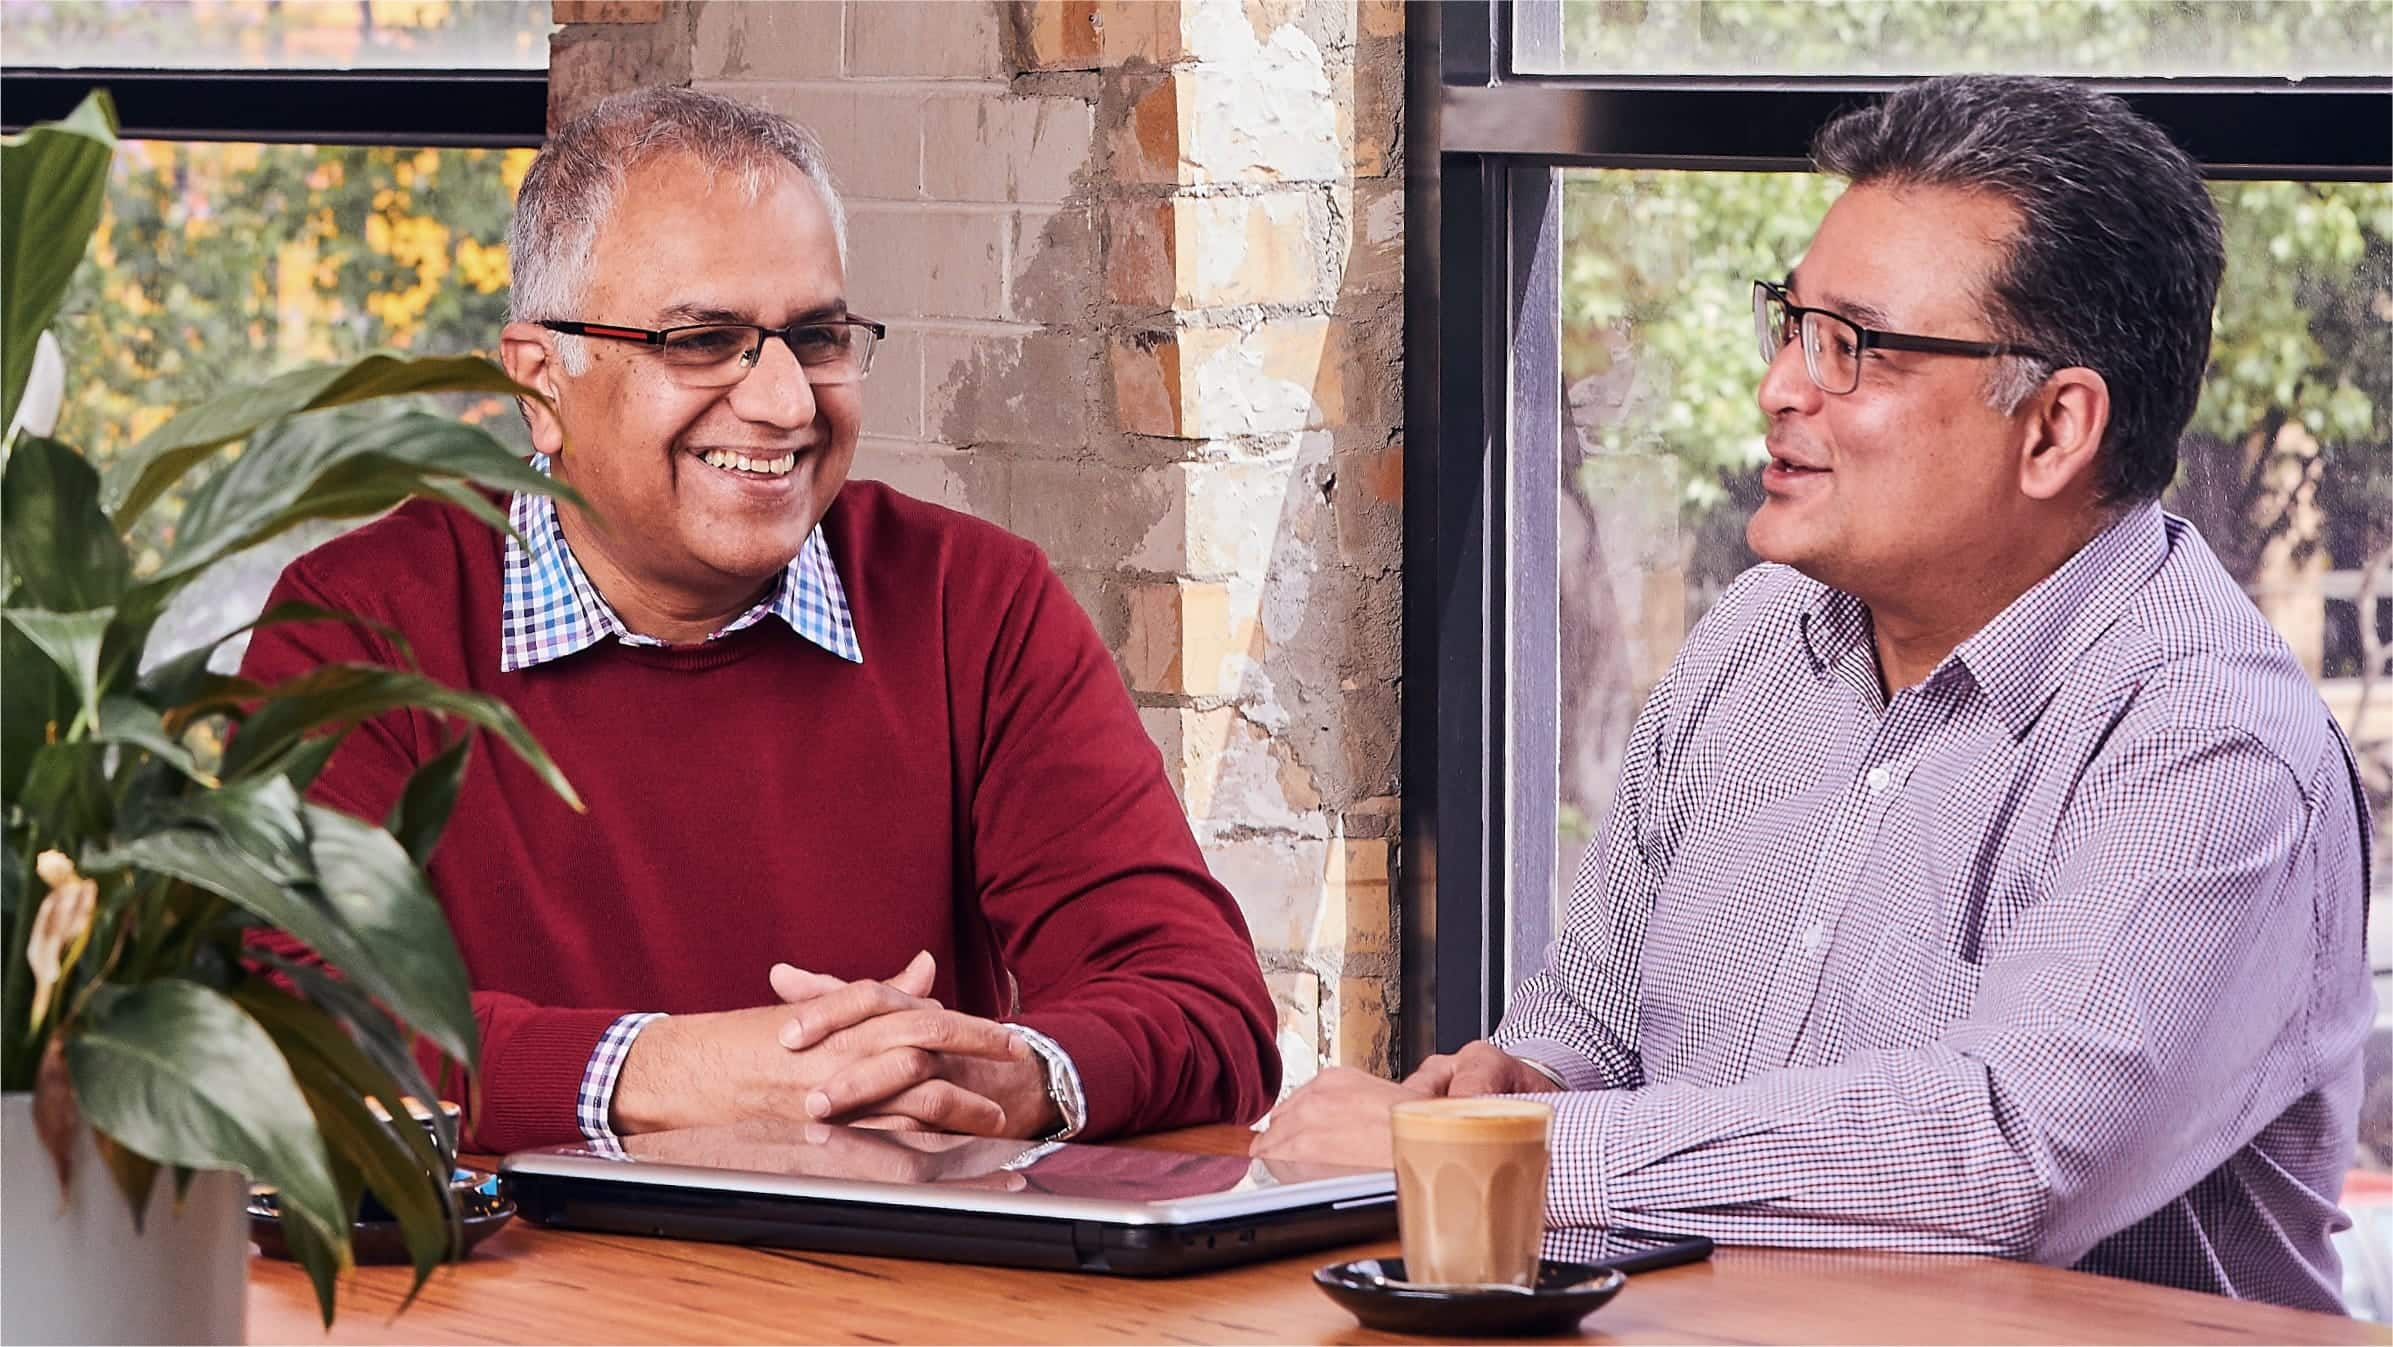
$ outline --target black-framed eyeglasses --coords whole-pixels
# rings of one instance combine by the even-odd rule
[[[1793,304],[1782,286],[1757,279],[1753,292],[1754,319],[1760,351],[1765,364],[1774,361],[1780,350],[1800,336],[1807,374],[1822,391],[1836,396],[1851,393],[1859,386],[1863,352],[1875,348],[1977,357],[2022,356],[2052,364],[2052,358],[2035,349],[2021,345],[1960,340],[1883,331],[1864,327],[1832,311]]]
[[[858,382],[868,373],[875,347],[888,331],[883,323],[852,315],[843,318],[807,320],[779,328],[737,323],[702,323],[655,329],[567,320],[543,320],[539,326],[563,334],[642,343],[655,349],[661,363],[679,382],[692,387],[723,387],[739,382],[759,362],[766,339],[778,337],[788,346],[811,385],[834,385]]]

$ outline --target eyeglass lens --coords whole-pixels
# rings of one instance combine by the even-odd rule
[[[781,330],[743,325],[711,325],[675,330],[662,345],[663,362],[684,382],[706,387],[739,382],[762,356],[764,342],[777,337],[788,345],[811,384],[826,385],[850,383],[860,380],[868,370],[875,341],[873,330],[859,323],[804,324]]]
[[[1859,383],[1859,329],[1833,315],[1813,310],[1801,313],[1800,332],[1807,374],[1824,391],[1837,395],[1852,392]],[[1768,289],[1757,285],[1754,294],[1757,335],[1764,364],[1774,361],[1780,349],[1799,334],[1790,330],[1790,310],[1782,299]]]

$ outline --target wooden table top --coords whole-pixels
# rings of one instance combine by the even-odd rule
[[[405,1267],[361,1268],[342,1281],[337,1327],[323,1332],[306,1278],[294,1264],[253,1257],[249,1311],[252,1343],[938,1342],[1403,1343],[1421,1340],[1366,1331],[1309,1283],[1313,1267],[1346,1258],[1395,1254],[1393,1243],[1317,1252],[1244,1267],[1154,1281],[556,1231],[518,1220],[483,1244],[465,1263],[442,1269],[404,1316],[392,1317],[409,1283]],[[1583,1340],[1627,1342],[2393,1343],[2386,1326],[2020,1263],[1978,1258],[1721,1248],[1709,1262],[1645,1273],[1582,1324]],[[1246,1132],[1221,1126],[1148,1139],[1160,1148],[1241,1154]]]

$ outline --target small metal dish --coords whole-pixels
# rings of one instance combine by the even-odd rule
[[[512,1220],[517,1209],[495,1173],[457,1167],[450,1178],[459,1205],[463,1235],[461,1257]],[[403,1264],[411,1261],[400,1224],[368,1193],[350,1236],[354,1260],[360,1264]],[[251,1238],[266,1257],[290,1259],[275,1192],[261,1186],[252,1190],[247,1206]]]

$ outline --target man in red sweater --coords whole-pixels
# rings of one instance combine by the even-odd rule
[[[842,213],[813,138],[785,119],[691,90],[660,88],[612,98],[553,136],[523,184],[510,246],[515,288],[501,355],[511,375],[550,400],[524,406],[541,467],[578,490],[591,512],[528,495],[506,502],[519,542],[446,505],[416,503],[308,554],[286,571],[274,595],[356,613],[404,634],[426,674],[507,701],[564,770],[588,806],[577,815],[507,754],[477,755],[431,871],[471,975],[484,1052],[473,1145],[498,1150],[753,1118],[866,1121],[1023,1137],[1108,1134],[1256,1117],[1278,1085],[1271,1004],[1239,912],[1206,867],[1105,647],[1034,545],[873,483],[847,484],[877,325],[848,311]],[[440,724],[412,711],[359,727],[316,783],[317,799],[381,819],[416,767],[445,746]],[[244,673],[271,682],[331,661],[403,662],[376,629],[322,621],[261,631]]]

